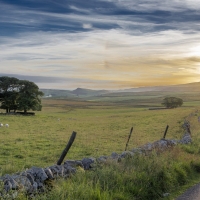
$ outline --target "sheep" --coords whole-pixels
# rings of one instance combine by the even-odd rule
[[[0,127],[3,127],[3,125],[4,124],[0,123]]]
[[[6,126],[8,129],[9,125],[10,124],[5,124],[5,128]]]

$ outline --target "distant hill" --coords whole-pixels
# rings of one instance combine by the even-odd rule
[[[52,97],[69,97],[76,96],[71,92],[73,91],[68,90],[64,90],[50,89],[39,89],[44,93],[44,97],[48,98],[49,96],[49,98]]]
[[[98,96],[98,95],[110,93],[110,91],[106,90],[95,90],[80,88],[78,88],[74,90],[70,93],[72,93],[79,96],[81,95],[88,96]]]
[[[199,91],[200,93],[200,82],[196,82],[194,83],[182,84],[178,85],[162,86],[145,87],[133,88],[121,90],[114,91],[116,92],[114,93],[119,92],[141,92],[154,91],[158,91],[175,92],[193,92],[191,91],[195,92]]]
[[[64,90],[48,89],[42,89],[40,90],[44,93],[44,97],[48,98],[53,97],[78,97],[76,96],[81,97],[81,96],[83,97],[96,96],[109,93],[111,92],[107,90],[94,90],[81,88],[77,88],[77,89],[71,91],[69,90]]]
[[[165,86],[145,87],[134,88],[118,90],[94,90],[82,88],[78,88],[74,90],[66,90],[46,89],[41,89],[41,91],[45,94],[44,97],[77,97],[81,98],[96,96],[104,96],[108,95],[111,96],[115,94],[125,93],[130,95],[131,93],[152,92],[200,92],[200,82],[197,82],[193,83],[177,85]]]
[[[200,92],[200,82],[194,82],[196,83],[182,84],[180,85],[166,86],[162,88],[164,92],[165,91],[169,91],[169,92],[173,91],[178,92],[176,91],[181,92]]]

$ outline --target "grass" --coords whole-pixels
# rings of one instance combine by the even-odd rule
[[[3,127],[0,128],[0,166],[1,174],[12,173],[23,170],[32,166],[44,167],[52,165],[56,163],[70,136],[73,130],[77,132],[77,137],[68,154],[66,159],[81,159],[85,157],[97,157],[103,155],[109,155],[113,152],[120,153],[124,151],[130,128],[134,127],[132,136],[129,143],[128,149],[140,146],[148,142],[152,142],[162,138],[166,125],[170,125],[166,138],[172,138],[179,139],[183,133],[181,126],[185,119],[191,120],[191,131],[195,139],[193,144],[177,147],[172,150],[161,155],[157,155],[153,154],[149,157],[136,157],[132,159],[125,160],[119,164],[113,163],[109,163],[90,172],[84,172],[79,170],[77,175],[73,176],[70,180],[61,180],[54,182],[52,191],[36,197],[36,199],[53,199],[57,196],[61,199],[136,199],[148,199],[147,195],[155,199],[161,198],[163,193],[171,192],[171,196],[178,194],[175,190],[180,190],[185,184],[189,186],[200,170],[199,157],[200,151],[199,126],[198,119],[199,113],[194,113],[199,106],[198,101],[189,101],[185,103],[183,107],[175,109],[159,110],[148,110],[148,107],[159,105],[159,101],[151,102],[147,97],[143,107],[137,105],[141,105],[140,101],[130,102],[124,101],[118,102],[112,101],[108,102],[88,101],[60,99],[42,99],[43,108],[42,112],[36,112],[36,116],[20,116],[0,114],[0,122],[4,124],[9,123],[9,128]],[[27,199],[23,195],[18,198]]]
[[[167,138],[172,138],[179,139],[182,133],[180,126],[184,119],[193,109],[187,107],[167,110],[150,111],[144,108],[105,106],[97,107],[99,106],[89,106],[82,108],[77,107],[73,109],[69,107],[63,108],[63,100],[59,105],[59,100],[53,108],[54,100],[46,102],[42,112],[36,113],[36,116],[28,116],[0,115],[0,122],[9,124],[10,128],[1,127],[0,142],[1,146],[0,151],[0,164],[3,168],[9,164],[15,163],[15,170],[21,170],[25,167],[30,166],[34,163],[34,165],[44,167],[56,163],[70,136],[73,130],[77,132],[77,137],[69,153],[68,158],[73,159],[80,159],[84,157],[106,155],[110,155],[113,151],[118,153],[124,151],[128,135],[131,127],[134,127],[133,135],[129,143],[129,149],[142,145],[146,143],[160,139],[163,135],[167,123],[169,127]]]
[[[65,200],[63,199],[74,200],[85,200],[89,199],[104,200],[132,200],[137,199],[148,200],[152,199],[156,200],[163,199],[173,199],[172,194],[180,190],[182,186],[189,184],[192,179],[193,181],[197,175],[199,177],[200,158],[197,159],[190,155],[186,156],[185,152],[178,147],[159,155],[153,153],[149,156],[136,155],[134,158],[126,158],[119,163],[111,161],[103,165],[99,165],[91,171],[84,171],[79,168],[77,173],[69,179],[60,179],[53,183],[53,190],[48,191],[43,194],[36,195],[34,199],[46,199],[51,200],[56,199]],[[170,193],[170,195],[164,198],[163,194]],[[189,160],[193,162],[188,162]]]

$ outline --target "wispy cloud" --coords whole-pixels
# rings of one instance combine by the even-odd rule
[[[189,9],[193,9],[195,10],[200,9],[200,4],[199,6],[198,0],[170,0],[172,1],[164,0],[161,1],[157,0],[142,0],[138,1],[126,0],[101,0],[107,2],[112,2],[120,7],[123,7],[127,9],[134,10],[143,11],[147,11],[149,12],[157,10],[170,11],[181,11]]]
[[[91,29],[92,28],[92,24],[83,24],[83,28],[86,29]]]
[[[0,56],[0,72],[7,74],[16,74],[26,76],[36,76],[60,78],[60,80],[70,80],[66,87],[87,86],[87,87],[100,88],[107,86],[107,88],[128,87],[151,85],[183,83],[193,81],[198,81],[199,70],[200,40],[199,29],[200,7],[197,1],[193,0],[192,1],[186,0],[181,1],[177,0],[168,1],[148,0],[137,1],[127,0],[89,0],[85,3],[79,0],[75,1],[58,1],[54,2],[50,0],[46,2],[36,1],[29,1],[29,3],[9,3],[9,1],[0,1],[0,49],[2,49]],[[55,85],[44,82],[37,82],[43,87],[55,87]],[[64,82],[56,81],[56,87],[64,87]]]

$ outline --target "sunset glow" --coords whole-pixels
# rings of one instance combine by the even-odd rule
[[[43,2],[38,0],[19,1],[3,0],[0,3],[0,23],[1,27],[0,32],[0,75],[15,76],[19,78],[35,81],[42,88],[73,89],[80,87],[95,89],[113,89],[146,86],[168,85],[181,84],[199,81],[200,67],[200,36],[199,31],[200,7],[197,0],[190,1],[186,0],[180,1],[172,0],[169,4],[167,0],[162,1],[154,0],[150,2],[146,0],[139,1],[126,0],[122,1],[114,0],[90,0],[85,3],[82,1],[48,1]]]

